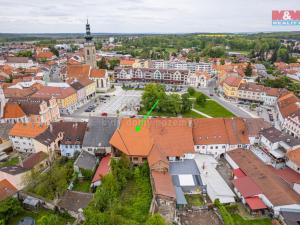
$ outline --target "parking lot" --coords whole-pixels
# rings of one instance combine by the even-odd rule
[[[140,105],[141,96],[143,91],[133,90],[124,90],[120,87],[118,85],[114,91],[109,93],[97,94],[96,97],[76,111],[76,112],[71,115],[71,117],[76,117],[87,118],[90,116],[117,116],[118,114],[121,116],[132,116],[137,114],[137,110]]]

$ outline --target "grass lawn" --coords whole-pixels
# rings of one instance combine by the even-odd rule
[[[141,177],[137,179],[130,180],[123,191],[121,195],[120,201],[122,208],[120,211],[120,214],[127,219],[138,222],[140,224],[144,224],[144,223],[147,219],[149,216],[149,210],[152,198],[152,192],[149,177]]]
[[[212,117],[234,117],[235,115],[216,102],[213,100],[207,100],[205,105],[206,106],[202,107],[197,104],[194,104],[194,108],[199,111],[204,113]]]
[[[36,224],[37,224],[37,220],[41,218],[42,216],[52,214],[59,216],[59,222],[55,225],[64,225],[68,223],[68,222],[73,223],[74,221],[74,219],[73,218],[66,215],[56,214],[54,212],[43,209],[41,209],[36,212],[29,211],[25,210],[19,214],[15,216],[9,220],[7,225],[16,225],[22,218],[27,217],[31,217],[35,219]]]
[[[240,215],[235,214],[233,215],[232,216],[232,217],[235,223],[235,225],[271,225],[272,223],[270,218],[254,219],[245,219],[240,216]]]
[[[90,191],[90,187],[91,181],[87,179],[83,179],[85,180],[78,180],[78,181],[74,183],[73,191],[85,192],[89,192]]]
[[[196,194],[193,194],[189,195],[185,195],[185,197],[187,201],[189,206],[193,206],[200,207],[204,204],[204,202],[201,196],[202,195]]]
[[[169,117],[177,117],[176,115],[169,113],[160,112],[152,111],[151,115],[149,116],[154,116]],[[141,109],[138,113],[138,115],[146,115],[148,111],[147,111],[142,108]]]
[[[182,115],[183,118],[206,118],[200,114],[197,113],[191,110],[192,111],[187,112],[183,114]]]
[[[0,163],[0,167],[10,166],[14,166],[18,164],[19,162],[19,157],[17,156],[15,157],[13,157],[8,160],[4,162],[2,162]]]

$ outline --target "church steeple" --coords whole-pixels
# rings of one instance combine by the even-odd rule
[[[86,42],[91,42],[93,38],[90,31],[90,25],[88,21],[88,20],[87,18],[86,31],[86,35],[85,36]]]

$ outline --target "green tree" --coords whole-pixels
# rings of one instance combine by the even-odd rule
[[[1,220],[2,220],[6,223],[9,219],[19,214],[22,210],[21,204],[20,203],[17,199],[13,198],[9,198],[2,201],[0,201],[0,216]]]
[[[189,112],[191,110],[192,106],[192,102],[189,98],[189,94],[187,93],[186,93],[181,96],[182,100],[182,113]]]
[[[280,48],[278,52],[278,58],[282,61],[288,63],[289,63],[289,60],[290,58],[288,50],[285,48]]]
[[[113,60],[109,60],[109,66],[110,64],[109,68],[110,70],[114,70],[114,68],[120,64],[120,60],[118,59],[111,59]]]
[[[145,224],[146,225],[167,225],[167,224],[162,216],[158,214],[154,214],[153,216],[149,217]]]
[[[193,87],[189,87],[187,90],[187,91],[190,96],[194,96],[195,92],[196,92],[194,88]]]
[[[42,225],[57,225],[55,224],[59,223],[59,217],[56,215],[50,214],[46,214],[48,215],[43,215],[39,220],[38,218],[37,224]]]
[[[164,86],[163,86],[159,84],[149,84],[145,86],[144,92],[142,96],[142,103],[143,107],[147,110],[150,110],[157,100],[160,100],[157,110],[159,110],[161,106],[161,102],[165,100],[163,99],[166,98],[166,94],[165,91]]]
[[[97,62],[97,66],[101,69],[108,69],[107,65],[106,60],[103,56],[100,61]]]
[[[168,113],[172,113],[172,114],[176,115],[181,112],[182,108],[182,104],[181,100],[180,95],[176,94],[171,94],[162,99],[159,103],[160,108],[159,109],[160,111]]]
[[[17,56],[20,57],[32,57],[32,51],[21,51],[17,53]]]
[[[245,69],[244,74],[245,72],[245,76],[250,77],[252,76],[252,68],[251,63],[248,63],[246,68]]]
[[[202,93],[201,93],[197,96],[196,101],[196,103],[202,107],[204,107],[206,103],[207,99],[205,95]]]
[[[58,57],[59,57],[59,51],[53,46],[49,46],[50,51],[55,55]]]

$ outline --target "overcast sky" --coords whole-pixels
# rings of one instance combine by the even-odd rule
[[[194,32],[252,32],[261,31],[300,30],[300,26],[296,27],[272,27],[271,22],[271,13],[273,9],[287,9],[300,10],[299,0],[71,0],[0,0],[0,32],[25,33],[59,33],[84,32],[86,19],[88,17],[91,24],[91,28],[92,32],[137,33],[171,33]]]

